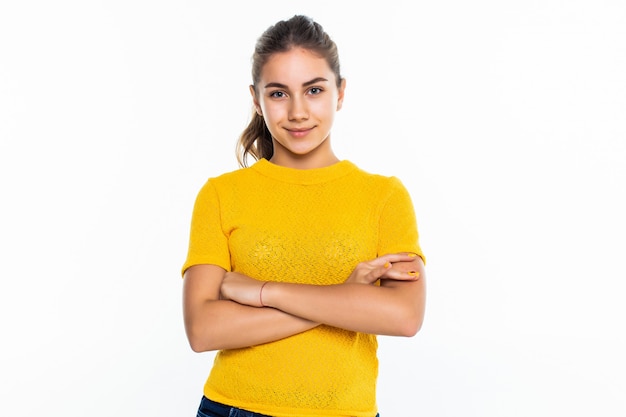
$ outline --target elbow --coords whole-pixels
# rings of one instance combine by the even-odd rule
[[[399,325],[397,329],[397,335],[403,337],[413,337],[421,330],[424,318],[424,311],[420,309],[419,311],[408,311],[403,314],[402,320],[398,320]]]
[[[198,331],[193,329],[190,325],[186,330],[188,342],[193,352],[199,353],[217,350],[218,348],[211,343],[212,338],[207,335],[203,332]]]
[[[407,319],[403,324],[403,325],[399,330],[399,336],[406,337],[412,337],[416,335],[420,330],[422,326],[423,320],[419,319]]]
[[[399,303],[399,311],[396,313],[403,319],[398,321],[400,323],[399,330],[400,336],[409,337],[415,336],[421,329],[423,324],[425,313],[425,301],[424,290],[419,295],[409,302],[403,304]],[[424,283],[420,279],[420,283]]]
[[[218,350],[219,348],[210,344],[209,342],[205,340],[201,340],[198,338],[188,338],[190,347],[194,353],[199,353],[213,351]]]
[[[191,348],[193,352],[198,353],[206,352],[211,350],[203,343],[195,338],[188,338],[190,347]]]
[[[210,350],[205,342],[198,337],[190,334],[188,332],[188,339],[189,345],[193,352],[198,353],[205,352]]]

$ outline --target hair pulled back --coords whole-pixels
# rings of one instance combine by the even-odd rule
[[[257,40],[252,58],[252,75],[253,87],[258,95],[257,87],[261,77],[261,73],[264,66],[273,54],[289,51],[294,48],[304,48],[324,58],[335,75],[337,86],[340,87],[342,80],[337,46],[327,33],[323,29],[321,25],[309,17],[301,15],[296,15],[289,19],[280,21],[267,29]],[[273,154],[273,146],[272,137],[263,118],[253,108],[252,117],[248,125],[239,138],[237,145],[237,158],[240,166],[247,167],[247,156],[250,155],[256,160],[263,158],[270,159]]]

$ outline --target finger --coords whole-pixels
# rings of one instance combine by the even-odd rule
[[[375,259],[375,261],[380,262],[389,262],[393,263],[398,262],[405,262],[414,260],[418,256],[413,253],[394,253],[390,254],[387,254]]]
[[[374,282],[384,276],[387,272],[391,270],[392,266],[390,262],[385,262],[384,264],[373,269],[368,273],[368,275],[371,279],[369,281]]]
[[[418,273],[421,269],[421,266],[419,261],[414,258],[413,260],[406,262],[408,261],[402,261],[393,263],[393,269],[401,272],[406,273],[414,271],[418,271]]]
[[[407,271],[403,271],[393,268],[387,270],[381,278],[388,279],[400,280],[409,281],[413,281],[418,280],[420,276],[419,271],[411,270]]]

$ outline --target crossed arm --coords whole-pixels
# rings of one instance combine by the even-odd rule
[[[185,272],[183,292],[183,308],[185,327],[191,347],[196,352],[247,347],[274,341],[314,328],[320,324],[324,324],[349,330],[382,335],[413,336],[420,328],[424,317],[425,297],[425,274],[422,259],[411,254],[388,254],[367,262],[360,263],[343,284],[323,286],[272,282],[265,283],[238,273],[228,272],[216,265],[194,265]],[[380,286],[372,285],[380,279]]]

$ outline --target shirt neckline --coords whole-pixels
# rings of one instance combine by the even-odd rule
[[[276,180],[289,183],[307,185],[329,182],[347,175],[357,168],[353,163],[347,160],[342,160],[326,167],[307,169],[299,169],[286,167],[274,164],[263,157],[257,161],[250,167],[261,174]]]

